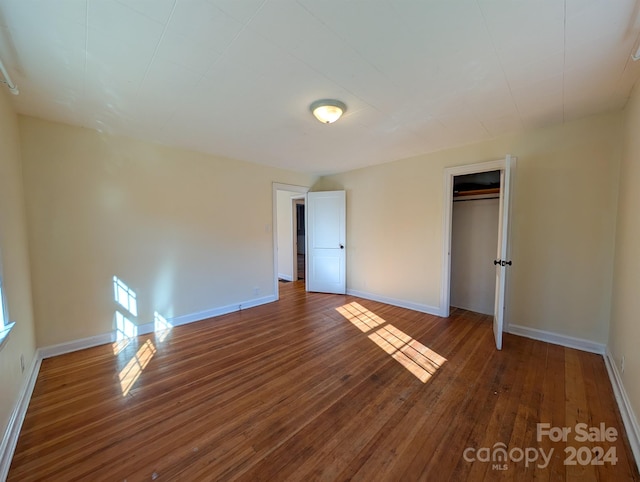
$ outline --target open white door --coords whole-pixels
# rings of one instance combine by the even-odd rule
[[[346,293],[345,234],[346,200],[345,191],[327,191],[323,192],[307,192],[306,210],[307,216],[307,258],[308,262],[307,285],[307,291],[342,294]]]
[[[496,269],[496,294],[493,327],[494,335],[497,349],[502,349],[502,336],[504,325],[505,293],[506,279],[506,270],[513,262],[509,259],[508,246],[509,222],[509,213],[511,186],[512,169],[515,161],[511,156],[506,156],[505,168],[501,170],[501,179],[499,223],[499,232],[497,254],[497,258],[494,262]]]

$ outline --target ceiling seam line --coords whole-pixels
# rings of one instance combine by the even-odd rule
[[[254,13],[242,26],[238,32],[218,56],[207,68],[205,72],[201,76],[201,77],[196,85],[198,86],[202,84],[213,68],[215,66],[225,57],[229,49],[233,44],[245,30],[249,24],[262,9],[268,0],[264,0],[260,6]],[[160,129],[160,132],[164,132],[170,124],[173,117],[180,109],[180,106],[172,112],[170,117],[166,120]]]
[[[207,67],[206,71],[202,76],[201,82],[211,72],[212,68],[220,62],[227,54],[229,49],[233,45],[243,32],[247,29],[249,25],[258,14],[262,10],[266,4],[268,0],[263,0],[261,4],[258,8],[245,23],[242,24],[242,26],[237,33],[233,38],[220,53],[220,55]],[[224,11],[216,7],[216,9],[220,10],[227,15]]]
[[[325,22],[317,16],[305,5],[300,2],[300,0],[297,0],[297,4],[303,9],[312,17],[341,40],[367,64],[374,70],[388,81],[391,85],[397,89],[402,90],[402,86],[398,85],[395,81],[382,71],[378,66],[373,63],[350,42],[343,36],[332,28]],[[372,105],[371,103],[359,96],[355,96],[359,99],[378,112],[387,115],[392,115],[392,113],[375,105]],[[317,72],[323,74],[309,64],[305,64]],[[340,86],[340,84],[332,79],[328,79],[330,80]],[[343,87],[347,91],[355,95],[347,89]]]
[[[378,68],[375,64],[371,62],[353,45],[348,40],[348,39],[341,35],[320,18],[316,15],[303,4],[298,0],[296,3],[308,13],[312,17],[346,44],[356,53],[368,64],[375,70],[389,80],[390,83],[399,88],[391,79],[387,77],[383,71]]]
[[[239,31],[215,60],[209,65],[204,73],[200,75],[200,78],[197,82],[196,86],[200,86],[205,80],[207,76],[211,71],[213,67],[219,63],[226,54],[231,46],[247,28],[249,24],[262,9],[268,0],[264,0],[260,6],[254,13],[243,25]],[[166,131],[177,112],[180,111],[181,107],[176,107],[160,128],[161,133]],[[169,18],[170,20],[173,15],[173,9]],[[216,9],[221,10],[216,7]],[[227,13],[223,11],[223,13]],[[174,7],[175,9],[175,2]]]
[[[174,2],[169,16],[166,21],[159,39],[154,49],[153,53],[138,87],[138,91],[140,90],[147,77],[153,63],[157,55],[160,45],[162,42],[168,29],[170,23],[174,14],[177,3],[178,0],[174,0]]]
[[[486,16],[481,6],[477,0],[476,0],[476,4],[482,16],[483,20],[483,25],[491,42],[494,51],[499,65],[503,75],[508,88],[510,97],[518,115],[518,118],[520,122],[522,128],[523,120],[522,115],[519,108],[518,104],[515,99],[511,85],[505,71],[493,37],[487,25],[487,21]]]
[[[389,111],[371,103],[360,95],[356,94],[353,90],[346,87],[332,77],[330,77],[324,72],[318,69],[303,59],[289,51],[288,54],[318,74],[337,86],[339,88],[350,94],[355,98],[359,100],[372,109],[377,112],[393,117],[393,113]],[[347,44],[353,51],[369,65],[383,76],[395,87],[399,89],[400,87],[397,85],[375,66],[368,61],[362,54],[332,29],[326,28],[331,31]],[[306,9],[306,7],[298,2],[299,5],[303,8],[315,19],[326,26],[327,25]],[[274,44],[278,49],[283,50],[280,46]]]

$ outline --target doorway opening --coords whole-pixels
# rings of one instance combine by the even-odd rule
[[[495,267],[493,263],[498,243],[500,201],[500,170],[460,175],[453,178],[451,247],[450,306],[488,315],[494,315],[495,307]]]
[[[293,212],[292,216],[293,226],[293,254],[294,258],[293,263],[293,280],[305,280],[306,276],[306,245],[305,222],[305,203],[304,198],[292,198]]]
[[[440,309],[440,316],[448,317],[450,312],[451,292],[453,222],[455,177],[496,171],[500,172],[497,247],[493,261],[490,257],[485,261],[492,264],[495,275],[495,285],[493,319],[493,330],[497,349],[502,349],[502,334],[508,324],[505,320],[507,266],[511,267],[509,236],[509,227],[512,174],[515,170],[516,158],[508,155],[504,159],[450,168],[445,168],[443,232],[442,271]],[[462,184],[465,178],[458,179],[458,185]]]
[[[300,277],[300,282],[305,282],[306,247],[305,230],[305,197],[309,187],[274,183],[273,188],[273,227],[274,291],[276,299],[279,299],[279,282],[297,282]],[[298,264],[299,250],[301,255],[300,265]],[[298,210],[300,210],[302,218],[299,220]],[[300,230],[301,237],[297,237]]]

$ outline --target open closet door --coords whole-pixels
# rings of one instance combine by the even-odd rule
[[[499,233],[497,255],[497,259],[493,261],[496,269],[496,292],[493,328],[496,346],[499,351],[502,347],[502,337],[504,324],[506,274],[507,268],[511,266],[512,262],[509,258],[508,247],[510,199],[511,193],[511,186],[512,170],[516,159],[508,155],[506,158],[505,167],[501,172],[501,184],[499,210]]]
[[[308,275],[307,280],[307,290],[311,291],[328,293],[345,294],[346,290],[345,236],[346,228],[346,200],[345,191],[327,191],[323,192],[307,192],[306,208],[307,218]]]

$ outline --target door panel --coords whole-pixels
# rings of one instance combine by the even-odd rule
[[[495,262],[496,268],[496,291],[495,306],[493,326],[494,335],[497,349],[502,349],[502,336],[504,327],[505,294],[507,269],[511,264],[508,249],[509,222],[512,172],[515,159],[508,155],[506,159],[505,167],[501,172],[501,181],[499,223],[499,232],[497,253],[497,257]]]
[[[328,191],[326,192],[311,192],[307,194],[307,239],[309,264],[308,269],[307,290],[321,292],[342,294],[346,293],[346,260],[345,256],[346,208],[346,198],[345,191]]]

